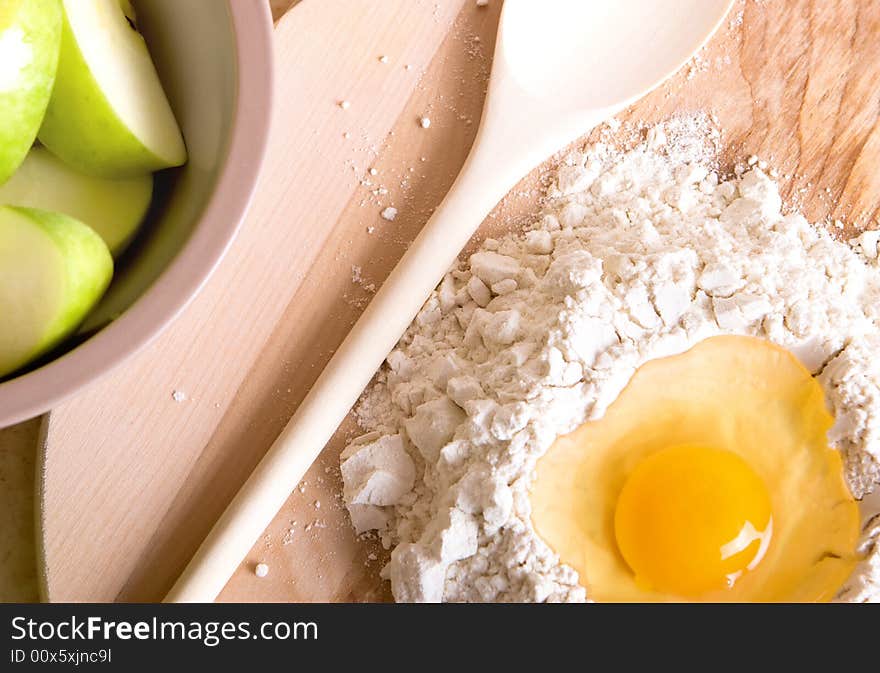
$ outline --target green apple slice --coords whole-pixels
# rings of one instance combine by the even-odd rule
[[[52,348],[73,331],[100,298],[109,284],[113,271],[112,257],[102,239],[88,226],[65,215],[33,209],[4,206],[0,208],[0,314],[3,324],[0,334],[0,378],[11,373]]]
[[[132,239],[149,208],[154,181],[150,174],[116,180],[83,174],[74,170],[44,148],[34,147],[15,174],[0,188],[0,203],[35,208],[62,213],[86,223],[102,237],[113,255],[118,256]]]
[[[187,156],[181,133],[165,94],[144,40],[124,12],[121,0],[62,0],[63,14],[61,48],[55,85],[39,135],[41,142],[64,161],[83,172],[108,177],[123,177],[147,173],[185,163]]]
[[[0,0],[0,185],[10,177],[25,157],[36,136],[49,100],[56,72],[61,34],[61,13],[60,0]]]

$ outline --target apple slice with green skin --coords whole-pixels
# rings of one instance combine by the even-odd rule
[[[123,10],[124,3],[119,0],[62,0],[63,14],[60,54],[55,84],[39,136],[40,141],[65,162],[85,173],[114,178],[133,176],[184,164],[187,157],[184,142],[143,38]]]
[[[118,256],[132,239],[149,208],[153,187],[153,178],[149,174],[116,180],[83,174],[75,170],[43,148],[34,147],[15,174],[0,188],[0,203],[35,208],[63,213],[86,223],[102,237],[113,255]]]
[[[62,20],[60,0],[0,0],[0,184],[6,181],[25,157],[37,134],[50,98],[58,61]]]
[[[5,206],[0,208],[0,314],[3,324],[0,334],[0,377],[8,375],[54,347],[74,330],[103,294],[110,282],[113,272],[113,260],[104,242],[90,227],[66,215],[33,209]]]

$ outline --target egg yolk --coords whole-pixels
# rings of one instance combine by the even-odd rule
[[[617,502],[614,519],[615,534],[620,553],[635,575],[637,583],[647,590],[667,592],[689,598],[696,598],[708,592],[731,587],[743,573],[757,566],[767,549],[771,535],[771,503],[766,485],[745,460],[731,451],[696,445],[669,447],[649,455],[637,465],[625,483]]]
[[[844,478],[842,454],[827,441],[833,423],[820,382],[788,351],[761,338],[719,335],[702,341],[688,351],[642,364],[613,403],[599,417],[589,419],[569,434],[558,437],[538,462],[530,490],[531,520],[537,534],[576,572],[590,599],[602,602],[674,602],[686,600],[713,602],[803,602],[831,600],[846,583],[859,559],[860,513]]]

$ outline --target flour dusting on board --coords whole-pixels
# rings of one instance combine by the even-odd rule
[[[880,477],[880,372],[874,356],[880,349],[880,276],[877,234],[869,232],[847,246],[796,213],[784,215],[777,185],[755,162],[737,177],[724,178],[713,163],[721,139],[704,115],[694,115],[645,130],[644,138],[625,151],[603,142],[568,156],[556,171],[543,213],[524,231],[488,241],[447,274],[392,353],[358,407],[358,418],[367,433],[351,442],[340,457],[345,500],[357,531],[378,530],[385,545],[394,551],[383,573],[398,601],[582,601],[590,598],[573,571],[532,530],[528,489],[537,460],[558,437],[603,414],[642,363],[686,350],[705,338],[721,334],[758,335],[789,349],[819,378],[837,420],[829,439],[843,455],[847,484],[858,499],[871,492]],[[860,550],[866,557],[838,597],[856,602],[880,596],[880,550],[874,550],[880,519],[864,529]]]

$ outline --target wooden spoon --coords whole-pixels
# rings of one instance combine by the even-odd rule
[[[354,326],[286,427],[211,531],[165,600],[203,603],[214,599],[338,427],[427,298],[491,209],[528,171],[550,155],[650,91],[683,65],[712,35],[728,11],[733,0],[619,0],[612,2],[506,0],[501,18],[489,88],[479,131],[465,165],[446,197]]]

